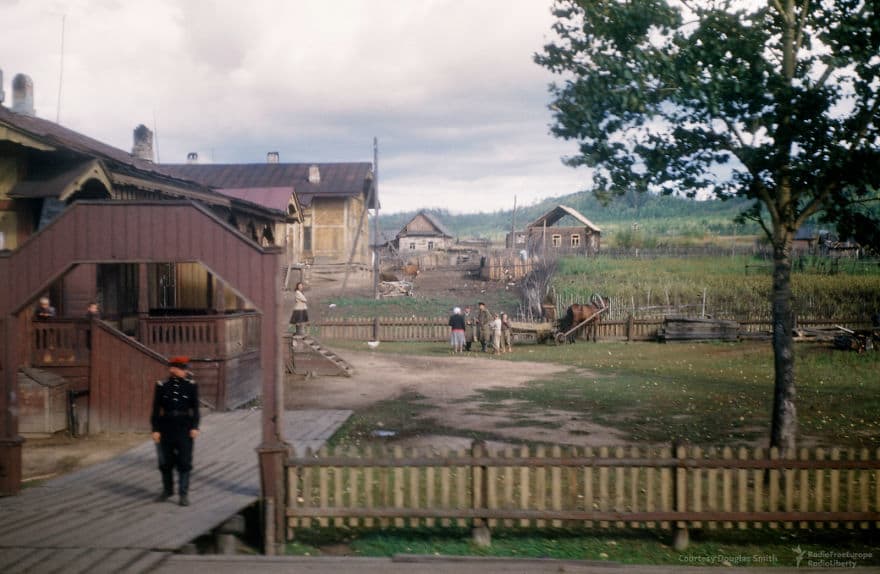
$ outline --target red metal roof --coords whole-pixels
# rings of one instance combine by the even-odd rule
[[[224,195],[235,198],[247,201],[264,207],[282,212],[286,214],[294,191],[293,187],[266,187],[264,188],[226,188],[216,190]]]

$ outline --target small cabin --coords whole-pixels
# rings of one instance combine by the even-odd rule
[[[405,255],[440,250],[446,250],[454,245],[454,239],[450,231],[432,214],[422,210],[402,228],[393,241],[393,245],[401,255]]]
[[[559,205],[527,225],[525,230],[507,234],[506,243],[508,248],[524,251],[530,256],[537,255],[578,255],[587,256],[597,254],[600,248],[601,229],[576,210],[567,206]]]

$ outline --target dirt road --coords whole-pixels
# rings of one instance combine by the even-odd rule
[[[522,387],[530,381],[550,378],[567,370],[564,366],[534,362],[513,362],[475,356],[452,356],[440,358],[385,354],[376,352],[341,350],[340,354],[356,368],[352,378],[336,377],[322,377],[288,382],[285,393],[285,408],[345,408],[357,411],[377,402],[415,392],[423,398],[415,402],[428,408],[424,414],[450,428],[492,434],[513,439],[585,446],[625,443],[617,430],[592,423],[568,411],[545,410],[523,414],[520,401],[511,399],[487,408],[477,393],[481,390]],[[425,434],[393,443],[404,446],[429,446],[457,448],[469,444],[470,438]],[[587,379],[595,375],[584,371],[577,373]]]

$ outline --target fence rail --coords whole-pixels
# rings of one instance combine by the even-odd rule
[[[810,526],[880,528],[880,449],[871,453],[866,449],[801,449],[796,456],[781,457],[776,449],[717,448],[559,447],[488,449],[479,440],[469,449],[447,450],[326,449],[287,460],[288,486],[287,511],[289,537],[295,529],[314,526],[411,527],[443,525],[504,527],[669,527],[748,528],[768,524],[772,528],[806,528]]]
[[[450,330],[447,317],[402,317],[398,318],[380,317],[378,318],[358,318],[328,319],[312,324],[319,329],[321,339],[329,340],[354,340],[358,341],[377,340],[390,342],[401,341],[441,342],[449,340]],[[598,326],[597,337],[602,340],[631,341],[648,341],[657,340],[658,331],[663,325],[663,319],[637,319],[630,317],[623,320],[602,321]],[[848,319],[797,321],[800,328],[830,327],[836,325],[857,329],[870,327],[870,322],[853,318]],[[772,331],[772,322],[750,320],[740,322],[740,336],[751,337]],[[528,337],[528,333],[516,328],[514,335],[515,339]],[[583,331],[579,336],[586,336]]]

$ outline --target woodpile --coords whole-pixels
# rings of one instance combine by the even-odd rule
[[[659,340],[663,342],[688,341],[738,341],[740,327],[738,322],[734,321],[705,318],[671,317],[666,317],[658,333]]]

